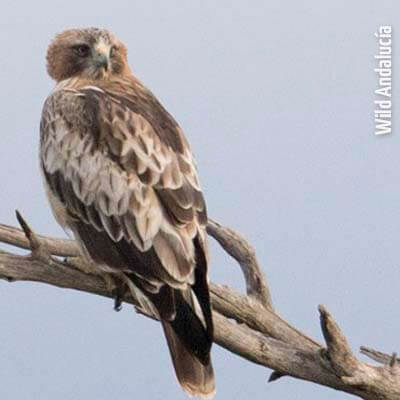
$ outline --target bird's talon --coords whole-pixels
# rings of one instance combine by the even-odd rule
[[[117,312],[121,311],[122,307],[122,303],[123,295],[124,292],[122,287],[121,286],[117,286],[116,288],[112,290],[112,293],[114,297],[114,310]]]

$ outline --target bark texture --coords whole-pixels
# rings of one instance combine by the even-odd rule
[[[246,283],[247,295],[242,295],[228,287],[210,283],[215,329],[215,342],[226,349],[250,361],[273,370],[269,382],[289,376],[336,389],[369,400],[400,400],[400,365],[396,353],[389,355],[362,346],[360,351],[380,364],[374,365],[362,362],[353,354],[342,331],[332,316],[324,306],[319,306],[321,328],[325,339],[325,344],[320,344],[298,330],[280,317],[274,308],[268,285],[257,260],[255,252],[248,242],[236,232],[209,219],[207,231],[241,267]],[[85,267],[75,242],[36,235],[17,211],[17,218],[22,229],[0,224],[0,242],[29,250],[29,255],[19,255],[0,250],[0,278],[10,282],[19,281],[40,282],[63,288],[73,289],[112,298],[101,278],[84,273]],[[133,304],[139,313],[145,313],[138,308],[137,300],[127,295],[123,301]],[[66,257],[64,261],[58,257]]]

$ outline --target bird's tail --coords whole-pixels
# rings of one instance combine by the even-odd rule
[[[177,377],[182,389],[190,396],[196,396],[205,399],[210,399],[214,397],[215,393],[215,380],[212,366],[208,351],[205,357],[201,349],[189,348],[184,344],[185,338],[182,339],[179,334],[171,323],[167,321],[162,321],[162,324]]]
[[[200,279],[192,287],[185,290],[172,289],[166,285],[162,286],[157,293],[148,292],[146,297],[141,281],[135,276],[130,276],[132,294],[140,303],[142,308],[152,315],[158,316],[162,325],[173,363],[177,378],[182,388],[188,395],[208,399],[213,398],[215,394],[215,383],[214,374],[211,362],[210,352],[213,339],[213,327],[208,295],[206,291],[200,303],[196,293],[201,293],[200,289],[202,284]]]
[[[173,288],[166,284],[162,285],[158,291],[150,290],[144,280],[134,274],[128,275],[131,282],[133,297],[138,299],[142,307],[152,315],[157,316],[161,321],[173,363],[177,378],[184,391],[189,395],[207,399],[214,397],[215,393],[215,383],[214,374],[211,362],[210,353],[213,340],[213,326],[207,278],[207,260],[197,238],[194,242],[196,253],[195,283],[183,289]]]

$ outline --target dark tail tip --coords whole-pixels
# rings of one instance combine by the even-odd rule
[[[205,399],[212,399],[215,395],[215,380],[212,365],[210,359],[208,363],[201,362],[195,354],[185,346],[176,333],[169,322],[162,321],[162,324],[167,341],[177,378],[183,390],[190,396],[196,396]]]

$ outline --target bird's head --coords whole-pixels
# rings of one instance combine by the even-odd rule
[[[109,31],[95,28],[88,28],[86,29],[71,29],[57,35],[51,43],[47,52],[47,69],[50,76],[58,82],[76,76],[92,80],[104,79],[108,79],[113,76],[129,73],[129,68],[127,62],[127,50],[123,43],[121,42]]]

